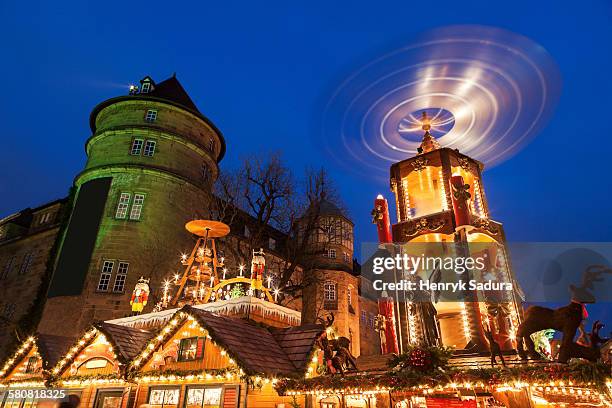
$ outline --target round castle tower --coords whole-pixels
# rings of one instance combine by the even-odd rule
[[[326,318],[332,313],[334,317],[333,330],[333,336],[344,336],[351,340],[351,350],[354,355],[360,355],[360,328],[359,279],[353,270],[353,252],[354,248],[353,235],[353,223],[340,208],[323,196],[319,204],[316,232],[312,234],[309,244],[309,251],[312,255],[312,261],[308,266],[307,274],[311,274],[309,282],[304,289],[302,313],[302,323],[314,323],[320,318]]]
[[[126,316],[130,313],[130,295],[140,276],[150,279],[151,297],[144,311],[150,311],[155,301],[155,294],[164,276],[175,269],[182,249],[191,245],[191,238],[183,226],[187,220],[209,215],[212,185],[218,174],[218,163],[225,153],[225,142],[221,133],[197,108],[174,75],[159,84],[147,77],[140,81],[140,87],[131,87],[129,95],[108,99],[94,108],[90,117],[92,135],[86,143],[87,162],[85,168],[75,179],[71,217],[63,237],[48,295],[48,299],[39,328],[40,332],[68,335],[66,327],[57,322],[72,321],[68,331],[76,333],[91,322]]]

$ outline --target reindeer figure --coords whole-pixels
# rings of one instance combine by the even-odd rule
[[[540,357],[536,350],[530,335],[538,331],[546,329],[554,329],[563,333],[558,361],[565,364],[571,357],[580,357],[595,361],[597,358],[591,348],[576,344],[573,340],[582,320],[588,316],[584,304],[595,302],[595,297],[590,291],[594,288],[593,283],[602,281],[604,273],[612,273],[612,269],[602,265],[591,265],[584,271],[582,285],[578,287],[573,285],[569,287],[572,293],[572,302],[568,305],[557,309],[553,309],[537,306],[530,306],[525,313],[525,319],[519,326],[517,332],[517,346],[520,357],[526,360],[527,356],[524,350],[523,341],[526,344],[530,357],[538,360]]]
[[[346,337],[342,336],[332,339],[328,339],[326,330],[319,338],[317,341],[317,345],[322,349],[325,362],[326,370],[327,374],[334,374],[338,372],[343,375],[346,370],[357,370],[356,363],[356,359],[352,354],[350,350],[350,340]],[[317,318],[317,321],[321,322],[326,329],[332,326],[335,319],[333,313],[325,319]]]

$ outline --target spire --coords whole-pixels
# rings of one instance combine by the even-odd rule
[[[429,131],[431,128],[431,122],[427,115],[426,111],[422,111],[422,117],[421,122],[422,124],[422,128],[425,132],[422,142],[420,146],[417,150],[418,150],[418,154],[426,153],[440,148],[440,145],[436,139],[431,135]]]

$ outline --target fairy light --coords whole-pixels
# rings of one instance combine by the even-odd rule
[[[416,319],[414,314],[413,311],[413,305],[412,301],[407,303],[408,309],[408,316],[409,336],[409,340],[411,344],[415,344],[418,342],[417,333]]]
[[[0,377],[4,376],[20,356],[28,351],[34,345],[35,339],[32,335],[26,339],[26,340],[18,349],[12,357],[8,360],[0,371]]]
[[[440,196],[442,209],[443,211],[447,211],[448,210],[448,206],[446,190],[445,186],[446,184],[444,180],[442,169],[440,168],[438,173],[439,179],[439,183],[438,183],[440,190]]]
[[[396,184],[395,179],[393,179],[391,183],[391,189],[395,196],[396,210],[396,214],[397,222],[401,222],[400,209],[400,197],[399,195],[397,183]]]
[[[474,193],[475,197],[473,201],[474,211],[479,217],[484,218],[486,217],[485,210],[484,212],[483,202],[480,185],[479,181],[476,179],[474,179]]]
[[[407,219],[412,219],[412,211],[410,206],[408,183],[408,181],[406,177],[402,179],[402,193],[404,197],[404,204],[405,212]]]
[[[463,325],[463,329],[465,338],[469,341],[471,338],[471,334],[468,316],[466,307],[465,302],[460,302],[461,313]]]

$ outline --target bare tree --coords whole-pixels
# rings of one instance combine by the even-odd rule
[[[239,169],[222,173],[216,184],[215,192],[217,197],[216,214],[219,219],[231,226],[234,233],[224,240],[224,250],[227,254],[228,263],[247,264],[250,259],[252,250],[268,247],[269,238],[273,238],[278,242],[274,251],[278,255],[275,260],[267,265],[267,270],[275,276],[275,286],[293,298],[299,297],[303,288],[313,284],[314,275],[301,273],[316,268],[317,256],[326,251],[326,239],[320,239],[330,232],[325,225],[320,222],[321,204],[325,199],[339,205],[340,200],[327,174],[323,169],[317,170],[307,169],[301,178],[296,178],[283,163],[279,154],[274,154],[265,159],[263,155],[252,156],[244,159]],[[245,231],[234,230],[247,227]]]

